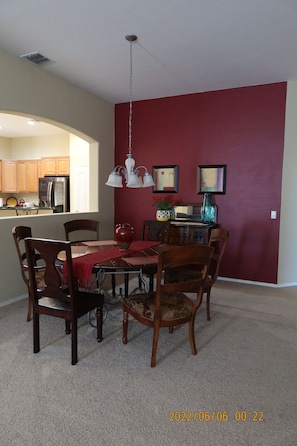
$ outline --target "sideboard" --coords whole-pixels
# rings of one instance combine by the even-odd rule
[[[208,242],[211,229],[219,226],[216,224],[207,225],[200,222],[170,220],[167,222],[162,222],[155,220],[145,220],[143,227],[143,238],[146,239],[159,241],[176,245],[208,244]]]

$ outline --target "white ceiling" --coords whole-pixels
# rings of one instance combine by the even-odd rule
[[[38,136],[53,135],[53,134],[68,133],[62,129],[44,122],[36,121],[34,126],[27,124],[32,118],[27,117],[12,115],[10,114],[0,113],[0,137],[13,138]],[[1,102],[0,105],[1,108]]]
[[[147,99],[291,80],[297,80],[297,0],[98,0],[1,0],[0,27],[0,47],[16,57],[36,50],[54,62],[41,68],[57,75],[113,103],[129,101],[129,44],[125,38],[126,34],[136,34],[139,38],[133,45],[133,100]]]

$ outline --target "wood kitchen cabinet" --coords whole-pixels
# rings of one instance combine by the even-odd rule
[[[36,160],[26,160],[25,163],[26,186],[26,192],[29,193],[37,193],[38,191],[38,161]]]
[[[38,160],[2,160],[2,164],[1,168],[2,178],[1,185],[2,183],[2,192],[7,193],[34,193],[38,192]]]
[[[70,161],[69,157],[56,157],[56,175],[64,175],[66,176],[70,174]]]
[[[43,158],[41,159],[40,168],[40,176],[43,177],[46,175],[56,175],[56,161],[54,157],[51,157],[47,158]]]
[[[34,193],[38,192],[38,160],[17,160],[17,192]]]
[[[13,193],[17,192],[17,161],[15,160],[2,160],[2,192],[5,193]]]
[[[41,159],[40,168],[40,176],[42,177],[50,175],[57,176],[57,175],[64,176],[68,176],[70,172],[70,160],[68,156],[65,156],[61,157],[45,157]]]
[[[0,160],[0,191],[4,193],[38,193],[38,178],[46,175],[61,176],[68,176],[70,172],[70,159],[67,155],[62,157],[51,157],[43,158],[40,160]]]
[[[16,168],[17,170],[17,190],[14,192],[26,192],[26,168],[25,161],[19,160],[18,159]]]

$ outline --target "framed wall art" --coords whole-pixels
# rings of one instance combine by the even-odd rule
[[[197,193],[200,194],[206,193],[221,194],[226,194],[226,165],[199,165],[197,168]]]
[[[163,166],[153,166],[153,179],[155,183],[155,186],[153,186],[153,192],[159,192],[174,193],[178,192],[178,165],[165,165]]]

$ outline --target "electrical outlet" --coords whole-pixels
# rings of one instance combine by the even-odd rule
[[[271,211],[271,219],[276,219],[277,217],[277,211]]]

